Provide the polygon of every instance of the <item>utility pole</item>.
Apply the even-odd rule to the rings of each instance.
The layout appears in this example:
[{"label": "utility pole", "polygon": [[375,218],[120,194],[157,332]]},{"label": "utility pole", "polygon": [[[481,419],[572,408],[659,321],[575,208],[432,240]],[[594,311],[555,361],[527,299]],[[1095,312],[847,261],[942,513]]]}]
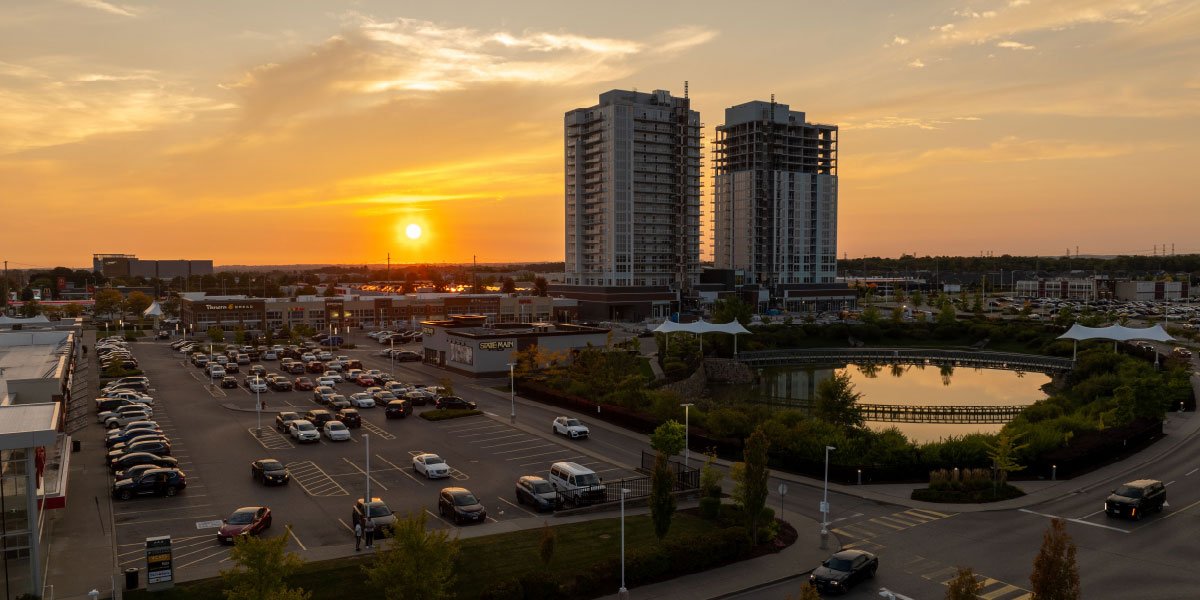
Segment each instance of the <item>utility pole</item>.
[{"label": "utility pole", "polygon": [[390,251],[387,255],[387,274],[385,280],[386,281],[390,281]]}]

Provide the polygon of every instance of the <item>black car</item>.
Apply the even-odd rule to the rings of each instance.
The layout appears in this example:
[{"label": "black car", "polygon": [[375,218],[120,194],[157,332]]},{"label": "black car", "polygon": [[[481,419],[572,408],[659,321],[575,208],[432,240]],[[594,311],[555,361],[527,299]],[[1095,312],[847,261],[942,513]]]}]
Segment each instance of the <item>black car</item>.
[{"label": "black car", "polygon": [[477,403],[473,401],[468,401],[456,396],[442,396],[437,399],[436,404],[436,409],[468,409],[472,410],[477,408]]},{"label": "black car", "polygon": [[124,448],[119,448],[109,451],[106,458],[111,470],[113,471],[120,470],[114,466],[123,456],[130,454],[135,454],[146,453],[158,456],[170,456],[171,452],[171,446],[168,440],[162,438],[137,441]]},{"label": "black car", "polygon": [[394,357],[396,361],[405,362],[418,362],[422,360],[422,355],[416,352],[406,350],[402,351],[396,352]]},{"label": "black car", "polygon": [[238,383],[237,378],[233,376],[228,375],[223,377],[220,382],[220,387],[228,389],[235,389],[238,387]]},{"label": "black car", "polygon": [[261,481],[265,485],[282,484],[287,484],[290,479],[290,473],[282,463],[274,459],[259,459],[251,462],[252,478]]},{"label": "black car", "polygon": [[116,430],[105,439],[105,444],[107,448],[111,448],[116,445],[126,443],[140,436],[149,435],[162,434],[161,430],[148,427],[141,427],[128,430]]},{"label": "black car", "polygon": [[[163,432],[159,431],[151,431],[147,432],[143,432],[129,438],[122,442],[113,443],[110,447],[110,455],[117,451],[126,452],[128,448],[141,442],[150,441],[163,441],[169,444],[169,440]],[[150,450],[143,450],[157,453]]]},{"label": "black car", "polygon": [[1152,512],[1161,512],[1166,501],[1166,492],[1164,484],[1160,481],[1146,479],[1129,482],[1119,487],[1105,500],[1105,511],[1108,516],[1127,517],[1137,520],[1147,513]]},{"label": "black car", "polygon": [[312,423],[319,429],[323,427],[325,423],[330,421],[335,420],[333,413],[325,409],[314,409],[309,411],[308,411],[304,418]]},{"label": "black car", "polygon": [[161,456],[146,452],[134,452],[125,454],[114,462],[110,464],[110,469],[115,472],[125,471],[134,466],[145,464],[151,464],[166,468],[174,468],[178,466],[178,462],[175,458],[167,456]]},{"label": "black car", "polygon": [[268,380],[267,384],[269,388],[275,391],[291,391],[293,386],[289,379],[281,375],[272,376],[268,376]]},{"label": "black car", "polygon": [[290,422],[301,418],[299,414],[295,412],[285,411],[277,414],[275,421],[275,426],[280,432],[287,433]]},{"label": "black car", "polygon": [[136,479],[122,479],[114,482],[112,493],[115,498],[127,500],[136,495],[157,495],[174,496],[180,490],[186,488],[186,476],[184,472],[175,468],[148,469]]},{"label": "black car", "polygon": [[864,551],[851,549],[836,553],[826,560],[810,574],[810,581],[820,592],[847,593],[857,582],[874,577],[878,566],[878,559],[874,554]]},{"label": "black car", "polygon": [[486,510],[476,497],[467,488],[455,487],[450,487],[441,489],[438,502],[439,516],[448,517],[456,524],[475,522],[481,523],[485,521],[487,516]]},{"label": "black car", "polygon": [[390,419],[397,418],[405,418],[413,412],[412,403],[402,399],[399,399],[390,401],[386,404],[384,413],[386,418]]},{"label": "black car", "polygon": [[348,428],[354,429],[362,426],[361,416],[357,410],[353,408],[342,408],[334,415],[334,419],[340,421]]},{"label": "black car", "polygon": [[527,504],[534,507],[539,511],[548,510],[553,510],[562,506],[563,499],[548,481],[541,477],[535,476],[522,476],[516,481],[515,492],[518,504]]},{"label": "black car", "polygon": [[150,470],[159,469],[164,468],[153,464],[144,464],[140,465],[137,465],[124,470],[114,473],[114,481],[125,479],[138,479],[140,475]]}]

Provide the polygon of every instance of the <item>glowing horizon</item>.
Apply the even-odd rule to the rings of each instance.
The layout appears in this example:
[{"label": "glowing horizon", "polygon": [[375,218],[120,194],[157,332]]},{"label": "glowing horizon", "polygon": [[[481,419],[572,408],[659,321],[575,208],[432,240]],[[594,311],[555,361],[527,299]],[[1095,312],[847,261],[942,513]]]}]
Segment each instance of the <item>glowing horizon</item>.
[{"label": "glowing horizon", "polygon": [[471,3],[470,10],[365,0],[342,12],[275,0],[212,9],[206,2],[161,3],[127,0],[20,1],[0,15],[0,179],[4,259],[26,266],[87,265],[93,252],[128,252],[144,258],[212,259],[216,264],[385,263],[387,253],[400,263],[557,262],[563,259],[563,113],[592,104],[607,89],[666,89],[681,96],[686,79],[709,140],[728,106],[774,96],[814,122],[839,124],[839,256],[1062,254],[1065,247],[1086,254],[1150,254],[1155,246],[1174,245],[1178,254],[1200,252],[1192,229],[1200,152],[1200,75],[1193,63],[1200,50],[1200,6],[1179,0],[1156,0],[1135,5],[1117,0],[991,0],[775,6],[770,20],[732,17],[722,4],[697,2],[687,10],[628,3],[641,17],[631,23],[620,8],[581,19],[577,9]]}]

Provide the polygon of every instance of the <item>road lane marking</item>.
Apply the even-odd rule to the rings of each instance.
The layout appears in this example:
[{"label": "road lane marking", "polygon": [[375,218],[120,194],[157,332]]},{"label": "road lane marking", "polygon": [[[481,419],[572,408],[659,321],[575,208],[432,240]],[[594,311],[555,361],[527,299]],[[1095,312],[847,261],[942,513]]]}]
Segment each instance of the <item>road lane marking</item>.
[{"label": "road lane marking", "polygon": [[507,461],[521,460],[531,458],[556,454],[560,453],[563,450],[557,449],[552,451],[529,455],[520,456],[508,458],[504,459]]},{"label": "road lane marking", "polygon": [[290,527],[286,527],[286,530],[290,535],[302,549],[306,551],[307,547],[301,542],[294,532],[294,528]]},{"label": "road lane marking", "polygon": [[512,507],[523,511],[531,516],[538,516],[534,513],[517,504],[515,504],[499,496],[498,500]]},{"label": "road lane marking", "polygon": [[388,488],[378,480],[372,476],[366,471],[363,470],[359,467],[352,461],[348,458],[343,457],[343,460],[357,470],[362,474],[366,475],[369,479],[377,484],[381,488],[385,491],[388,491]]},{"label": "road lane marking", "polygon": [[1181,509],[1177,510],[1173,510],[1167,515],[1163,519],[1171,518],[1176,515],[1184,512],[1199,505],[1200,505],[1200,501],[1197,501]]},{"label": "road lane marking", "polygon": [[426,483],[420,480],[407,470],[376,453],[375,457],[380,460],[390,465],[413,481],[425,487]]},{"label": "road lane marking", "polygon": [[1084,525],[1106,529],[1116,531],[1122,533],[1129,534],[1130,530],[1121,529],[1116,527],[1090,522],[1075,518],[1066,518],[1058,516],[1046,514],[1026,509],[1019,509],[1019,512],[1023,512],[1052,519],[1058,519]]},{"label": "road lane marking", "polygon": [[[539,448],[550,447],[555,447],[559,445],[553,444],[548,443],[544,444],[511,450],[502,451],[493,453],[495,455],[507,454],[516,452],[520,452]],[[561,451],[561,447],[560,450],[555,451]]]},{"label": "road lane marking", "polygon": [[1164,484],[1164,487],[1169,486],[1176,482],[1173,480]]},{"label": "road lane marking", "polygon": [[480,449],[487,449],[512,445],[518,444],[522,444],[527,443],[531,441],[537,441],[537,438],[530,438],[530,439],[491,445],[485,446],[479,446]]}]

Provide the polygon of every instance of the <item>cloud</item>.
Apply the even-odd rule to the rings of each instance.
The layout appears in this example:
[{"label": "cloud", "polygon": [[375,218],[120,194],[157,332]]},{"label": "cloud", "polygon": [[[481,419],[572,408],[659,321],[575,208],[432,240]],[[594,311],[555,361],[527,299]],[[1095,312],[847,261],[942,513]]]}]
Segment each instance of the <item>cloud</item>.
[{"label": "cloud", "polygon": [[939,125],[946,124],[946,121],[933,119],[923,119],[910,117],[887,116],[861,122],[857,122],[852,118],[848,120],[842,120],[839,124],[840,128],[846,130],[896,129],[901,128],[915,128],[925,130],[937,130]]},{"label": "cloud", "polygon": [[920,59],[919,58],[909,61],[908,66],[912,68],[923,68],[927,65]]},{"label": "cloud", "polygon": [[1066,30],[1080,25],[1099,24],[1142,24],[1153,18],[1156,12],[1178,2],[1178,0],[1146,0],[1142,2],[1129,2],[1125,0],[1057,0],[1035,4],[1018,0],[1010,3],[1005,9],[991,12],[990,18],[974,18],[974,11],[956,11],[956,15],[964,18],[958,22],[929,28],[940,33],[937,41],[945,45],[980,44],[1025,33]]},{"label": "cloud", "polygon": [[992,18],[996,16],[998,12],[990,10],[981,12],[970,10],[955,10],[953,14],[957,16],[976,19],[983,18]]},{"label": "cloud", "polygon": [[885,47],[892,46],[903,46],[909,44],[910,40],[907,38],[896,35],[893,40],[890,44],[885,45]]},{"label": "cloud", "polygon": [[1008,5],[1011,8],[1019,7],[1022,6],[1030,4],[1030,0],[1009,0]]},{"label": "cloud", "polygon": [[130,7],[110,3],[103,0],[66,0],[69,2],[76,5],[97,10],[111,14],[133,18],[138,16],[137,12]]},{"label": "cloud", "polygon": [[1036,48],[1034,46],[1015,41],[1007,40],[996,43],[996,47],[1008,49],[1023,50],[1032,50]]}]

